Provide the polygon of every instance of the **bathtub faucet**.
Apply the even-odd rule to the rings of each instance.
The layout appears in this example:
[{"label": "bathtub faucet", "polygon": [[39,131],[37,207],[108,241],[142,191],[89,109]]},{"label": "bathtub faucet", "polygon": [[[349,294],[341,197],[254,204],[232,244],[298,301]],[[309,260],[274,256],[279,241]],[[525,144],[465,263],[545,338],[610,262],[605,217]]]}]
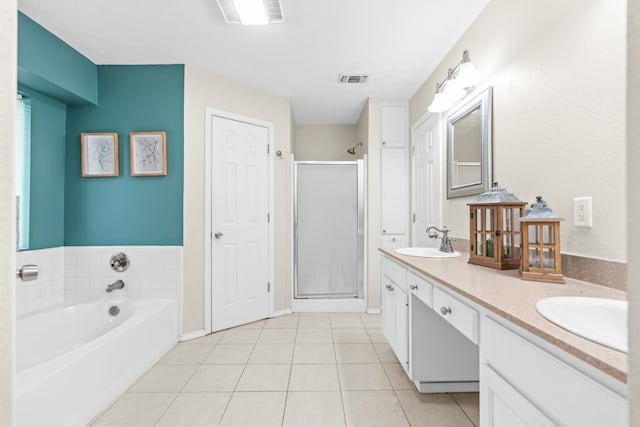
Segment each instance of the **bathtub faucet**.
[{"label": "bathtub faucet", "polygon": [[108,285],[106,289],[106,292],[112,292],[113,290],[120,289],[124,288],[125,284],[122,280],[117,280],[113,283]]}]

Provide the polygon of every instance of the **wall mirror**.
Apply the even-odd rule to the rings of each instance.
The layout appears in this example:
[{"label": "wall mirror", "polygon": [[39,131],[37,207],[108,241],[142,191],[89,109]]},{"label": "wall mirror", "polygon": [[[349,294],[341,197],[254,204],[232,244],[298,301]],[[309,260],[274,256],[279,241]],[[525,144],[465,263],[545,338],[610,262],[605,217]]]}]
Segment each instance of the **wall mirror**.
[{"label": "wall mirror", "polygon": [[489,189],[492,181],[492,87],[489,86],[447,117],[447,199],[480,194]]}]

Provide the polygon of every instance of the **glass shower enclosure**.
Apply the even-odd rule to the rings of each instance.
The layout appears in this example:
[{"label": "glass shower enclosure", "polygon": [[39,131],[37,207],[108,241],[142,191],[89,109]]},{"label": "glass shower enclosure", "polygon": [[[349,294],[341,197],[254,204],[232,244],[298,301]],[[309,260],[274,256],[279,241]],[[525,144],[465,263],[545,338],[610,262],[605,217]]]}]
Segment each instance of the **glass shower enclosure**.
[{"label": "glass shower enclosure", "polygon": [[320,162],[298,161],[294,162],[294,299],[343,299],[364,298],[364,163],[361,159],[356,161]]}]

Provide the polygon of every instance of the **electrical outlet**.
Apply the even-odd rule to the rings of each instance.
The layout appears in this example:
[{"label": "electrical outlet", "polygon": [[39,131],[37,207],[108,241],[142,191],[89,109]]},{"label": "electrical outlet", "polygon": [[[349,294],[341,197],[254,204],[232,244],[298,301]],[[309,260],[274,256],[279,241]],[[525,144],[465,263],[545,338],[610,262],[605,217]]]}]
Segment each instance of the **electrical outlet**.
[{"label": "electrical outlet", "polygon": [[577,197],[573,199],[573,220],[574,226],[579,227],[592,227],[592,199],[589,195],[589,197]]}]

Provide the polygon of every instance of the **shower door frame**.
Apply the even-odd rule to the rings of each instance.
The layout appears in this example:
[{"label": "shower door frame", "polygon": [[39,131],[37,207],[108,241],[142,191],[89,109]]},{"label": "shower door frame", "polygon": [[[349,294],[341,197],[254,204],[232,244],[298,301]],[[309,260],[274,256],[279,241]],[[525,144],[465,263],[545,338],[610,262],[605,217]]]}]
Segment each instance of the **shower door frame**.
[{"label": "shower door frame", "polygon": [[[365,311],[366,307],[365,265],[366,239],[366,218],[365,214],[366,192],[366,163],[364,158],[352,161],[297,161],[293,159],[293,224],[294,228],[293,237],[293,277],[292,308],[296,305],[295,311],[333,310],[338,311]],[[298,165],[351,165],[356,166],[357,184],[357,293],[353,296],[320,296],[316,297],[310,296],[302,297],[298,295]]]}]

